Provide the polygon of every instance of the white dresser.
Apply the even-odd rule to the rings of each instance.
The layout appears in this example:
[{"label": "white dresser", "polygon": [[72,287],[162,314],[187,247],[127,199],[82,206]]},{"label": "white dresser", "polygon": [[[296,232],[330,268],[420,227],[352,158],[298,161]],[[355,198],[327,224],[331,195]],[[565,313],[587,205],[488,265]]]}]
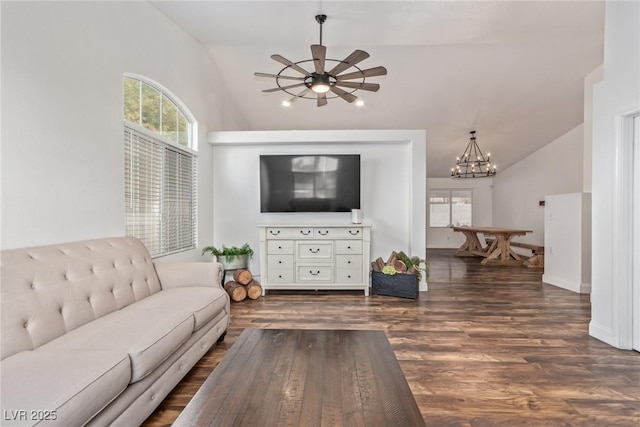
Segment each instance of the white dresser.
[{"label": "white dresser", "polygon": [[369,292],[370,226],[359,224],[351,225],[306,226],[296,225],[273,225],[259,226],[261,283],[264,294],[267,289],[311,290],[328,289],[340,290],[361,289],[368,296]]}]

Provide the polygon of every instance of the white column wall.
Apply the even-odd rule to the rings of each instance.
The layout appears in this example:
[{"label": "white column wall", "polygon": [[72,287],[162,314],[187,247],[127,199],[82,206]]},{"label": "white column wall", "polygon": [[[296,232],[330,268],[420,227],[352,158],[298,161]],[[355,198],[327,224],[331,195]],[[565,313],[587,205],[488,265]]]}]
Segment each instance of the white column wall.
[{"label": "white column wall", "polygon": [[631,312],[631,269],[633,263],[640,264],[639,254],[631,254],[629,240],[631,229],[640,225],[632,223],[627,209],[632,201],[622,191],[628,188],[626,182],[630,173],[627,153],[634,151],[628,145],[632,138],[624,141],[623,123],[626,117],[640,112],[640,2],[630,1],[607,1],[605,7],[605,26],[604,79],[594,86],[592,200],[592,313],[589,331],[591,335],[616,347],[631,348],[632,317]]}]

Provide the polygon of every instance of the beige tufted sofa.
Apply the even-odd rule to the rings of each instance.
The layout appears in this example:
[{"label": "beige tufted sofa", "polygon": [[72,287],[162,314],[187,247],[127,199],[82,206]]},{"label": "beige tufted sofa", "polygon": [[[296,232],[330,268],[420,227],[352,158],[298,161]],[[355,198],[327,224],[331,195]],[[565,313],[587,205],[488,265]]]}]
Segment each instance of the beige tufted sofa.
[{"label": "beige tufted sofa", "polygon": [[133,426],[141,424],[178,382],[217,340],[223,338],[229,321],[229,298],[220,286],[222,271],[219,263],[154,263],[143,244],[133,237],[119,237],[5,251],[1,253],[1,413],[0,426],[42,425],[77,426]]}]

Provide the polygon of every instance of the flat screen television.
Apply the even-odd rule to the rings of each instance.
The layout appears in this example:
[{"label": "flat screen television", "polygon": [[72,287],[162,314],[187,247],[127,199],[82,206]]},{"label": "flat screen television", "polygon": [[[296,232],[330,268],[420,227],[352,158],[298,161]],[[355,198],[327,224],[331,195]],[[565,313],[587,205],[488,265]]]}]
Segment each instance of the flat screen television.
[{"label": "flat screen television", "polygon": [[360,209],[360,154],[332,154],[313,155],[302,154],[298,155],[260,155],[260,190],[261,212],[266,213],[299,212],[349,212],[353,209]]}]

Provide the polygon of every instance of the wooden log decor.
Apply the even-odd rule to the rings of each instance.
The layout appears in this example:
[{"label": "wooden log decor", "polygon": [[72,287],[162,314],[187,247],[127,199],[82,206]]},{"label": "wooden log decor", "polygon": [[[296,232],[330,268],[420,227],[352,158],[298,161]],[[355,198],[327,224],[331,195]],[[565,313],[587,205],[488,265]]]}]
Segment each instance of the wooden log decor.
[{"label": "wooden log decor", "polygon": [[396,272],[399,273],[405,273],[407,272],[407,268],[406,264],[402,261],[398,259],[397,259],[393,262],[393,266]]},{"label": "wooden log decor", "polygon": [[243,301],[247,296],[247,292],[246,288],[242,285],[234,281],[228,281],[224,286],[224,288],[229,295],[232,300],[236,302]]},{"label": "wooden log decor", "polygon": [[381,272],[385,265],[384,260],[380,257],[379,257],[374,261],[372,263],[372,269],[375,271]]},{"label": "wooden log decor", "polygon": [[242,285],[248,285],[253,279],[252,273],[248,270],[236,270],[233,274],[234,281]]},{"label": "wooden log decor", "polygon": [[253,300],[255,300],[259,298],[262,294],[262,288],[259,282],[255,280],[252,280],[246,287],[247,297]]}]

